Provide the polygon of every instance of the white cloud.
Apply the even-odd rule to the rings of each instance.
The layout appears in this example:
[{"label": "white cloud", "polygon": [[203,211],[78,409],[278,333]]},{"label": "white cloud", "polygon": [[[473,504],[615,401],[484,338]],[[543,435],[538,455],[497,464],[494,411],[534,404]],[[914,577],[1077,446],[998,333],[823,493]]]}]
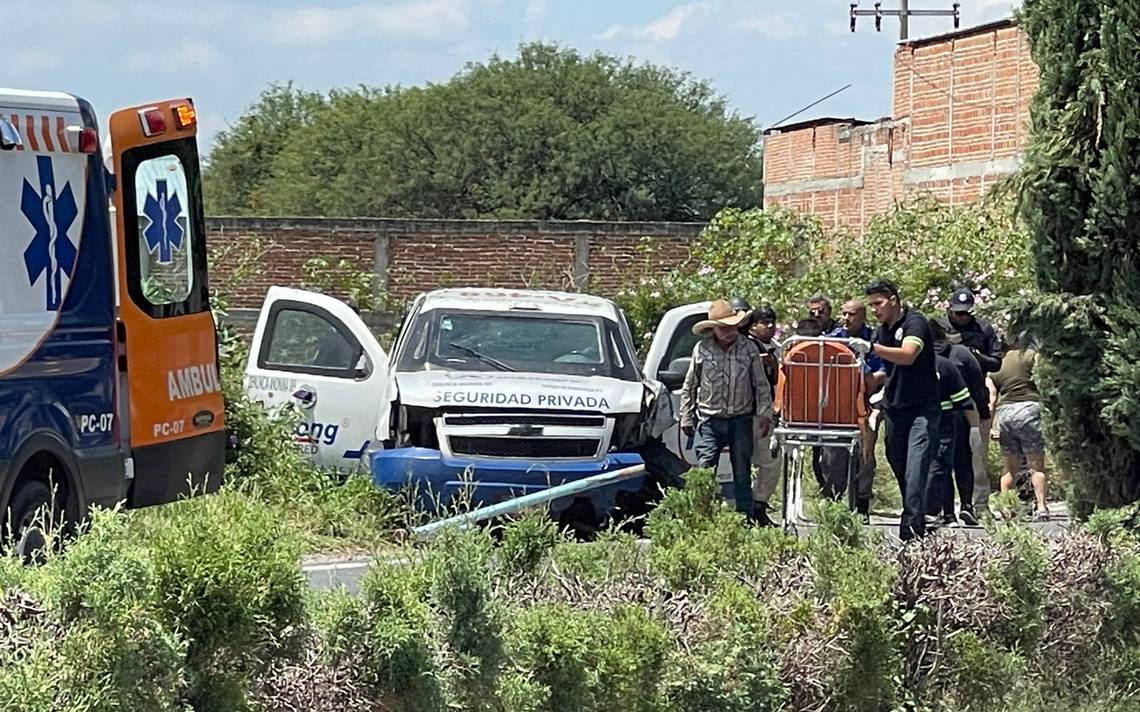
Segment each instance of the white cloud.
[{"label": "white cloud", "polygon": [[219,56],[217,51],[210,45],[203,43],[184,40],[178,48],[168,56],[168,62],[174,66],[198,68],[205,69],[215,64]]},{"label": "white cloud", "polygon": [[774,15],[751,18],[744,23],[745,28],[777,40],[786,40],[803,34],[803,30],[797,25],[793,17],[787,13],[779,13]]},{"label": "white cloud", "polygon": [[667,14],[639,27],[632,27],[621,25],[612,25],[596,37],[607,41],[623,35],[644,39],[654,42],[661,42],[674,40],[679,36],[684,24],[693,16],[698,13],[708,13],[710,6],[710,2],[697,2],[676,7]]},{"label": "white cloud", "polygon": [[1018,0],[973,0],[963,3],[961,10],[963,17],[963,24],[967,25],[990,21],[1010,16],[1022,3]]},{"label": "white cloud", "polygon": [[217,112],[198,116],[198,142],[202,153],[206,154],[212,149],[214,140],[218,132],[229,127],[229,123]]},{"label": "white cloud", "polygon": [[341,40],[351,36],[372,35],[395,35],[421,37],[436,37],[454,34],[467,28],[470,20],[470,8],[467,0],[417,0],[402,4],[361,4],[337,8],[307,7],[279,13],[270,19],[266,32],[271,39],[284,43],[305,43]]},{"label": "white cloud", "polygon": [[178,46],[164,52],[136,52],[127,57],[126,63],[130,70],[141,73],[150,71],[163,72],[194,69],[201,70],[210,68],[216,64],[220,57],[216,49],[205,43],[188,40],[183,40]]}]

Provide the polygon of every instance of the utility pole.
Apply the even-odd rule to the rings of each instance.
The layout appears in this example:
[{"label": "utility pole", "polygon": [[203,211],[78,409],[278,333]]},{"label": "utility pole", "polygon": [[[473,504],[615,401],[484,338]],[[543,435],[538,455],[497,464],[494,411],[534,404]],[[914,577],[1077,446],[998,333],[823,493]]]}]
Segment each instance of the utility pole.
[{"label": "utility pole", "polygon": [[918,9],[913,10],[909,9],[909,0],[899,0],[900,4],[899,9],[889,10],[883,10],[880,2],[875,2],[873,10],[858,10],[858,2],[850,2],[850,26],[851,32],[855,32],[856,26],[856,17],[861,16],[874,16],[876,31],[881,31],[881,24],[883,16],[899,17],[900,31],[900,40],[905,40],[909,38],[909,18],[913,16],[936,17],[952,16],[954,20],[954,28],[958,29],[960,25],[960,3],[955,1],[950,10]]}]

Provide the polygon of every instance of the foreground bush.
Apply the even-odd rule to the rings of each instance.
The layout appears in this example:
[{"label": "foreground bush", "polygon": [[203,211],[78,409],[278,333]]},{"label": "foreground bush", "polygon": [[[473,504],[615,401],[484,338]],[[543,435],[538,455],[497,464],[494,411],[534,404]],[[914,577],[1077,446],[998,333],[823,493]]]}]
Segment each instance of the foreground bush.
[{"label": "foreground bush", "polygon": [[97,511],[84,532],[61,554],[52,555],[42,568],[24,568],[11,559],[0,562],[0,613],[17,622],[0,636],[0,710],[245,710],[255,675],[278,659],[293,654],[299,632],[304,629],[304,584],[297,563],[301,547],[269,510],[235,494],[222,494],[165,507],[144,526],[117,512]]},{"label": "foreground bush", "polygon": [[649,519],[650,546],[614,532],[587,546],[570,542],[530,515],[494,538],[484,531],[450,532],[423,549],[408,549],[405,562],[375,568],[361,597],[328,596],[303,663],[286,663],[264,678],[262,701],[272,710],[297,709],[313,697],[298,680],[317,679],[339,698],[391,710],[636,710],[670,712],[699,710],[892,712],[907,709],[943,712],[978,710],[1124,710],[1140,704],[1134,685],[1140,662],[1140,540],[1126,528],[1135,517],[1100,518],[1094,531],[1076,531],[1050,543],[1012,525],[1000,525],[985,539],[958,540],[938,535],[900,549],[868,534],[842,506],[826,506],[817,513],[821,526],[803,541],[773,531],[748,528],[717,500],[711,473],[693,472],[686,490],[671,492]]},{"label": "foreground bush", "polygon": [[0,710],[333,710],[539,712],[685,712],[698,711],[959,712],[977,710],[1120,712],[1140,706],[1140,541],[1137,511],[1101,513],[1084,529],[1050,542],[1014,525],[998,524],[987,538],[957,540],[938,533],[901,549],[867,533],[841,505],[826,505],[817,512],[818,527],[805,540],[747,526],[717,498],[711,472],[690,472],[687,490],[670,492],[648,522],[650,546],[615,531],[586,546],[561,535],[539,516],[528,514],[502,532],[449,530],[427,546],[407,548],[375,565],[357,597],[338,592],[306,598],[296,559],[301,549],[272,511],[232,491],[166,508],[157,517],[139,521],[102,511],[73,545],[35,570],[0,560]]}]

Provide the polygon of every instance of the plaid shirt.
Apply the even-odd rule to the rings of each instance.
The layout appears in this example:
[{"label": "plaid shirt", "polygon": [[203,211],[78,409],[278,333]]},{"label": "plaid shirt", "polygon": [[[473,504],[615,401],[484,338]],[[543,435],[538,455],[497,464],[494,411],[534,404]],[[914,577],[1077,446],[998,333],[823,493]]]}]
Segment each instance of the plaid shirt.
[{"label": "plaid shirt", "polygon": [[758,348],[750,339],[741,336],[727,349],[722,348],[711,336],[696,343],[681,393],[681,426],[694,426],[698,420],[714,417],[730,417],[753,414],[771,416],[771,393]]}]

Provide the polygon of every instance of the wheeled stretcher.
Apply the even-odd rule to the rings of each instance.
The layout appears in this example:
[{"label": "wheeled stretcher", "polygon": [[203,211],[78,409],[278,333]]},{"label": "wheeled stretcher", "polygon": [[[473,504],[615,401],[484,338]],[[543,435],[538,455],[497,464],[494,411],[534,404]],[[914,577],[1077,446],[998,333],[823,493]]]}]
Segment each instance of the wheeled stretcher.
[{"label": "wheeled stretcher", "polygon": [[867,416],[863,359],[850,348],[846,338],[792,336],[785,342],[774,407],[780,419],[773,435],[783,455],[782,476],[784,490],[782,514],[784,530],[794,530],[804,519],[803,479],[805,464],[811,462],[811,447],[840,448],[847,451],[846,490],[849,506],[855,506],[857,475],[862,464],[861,442]]}]

